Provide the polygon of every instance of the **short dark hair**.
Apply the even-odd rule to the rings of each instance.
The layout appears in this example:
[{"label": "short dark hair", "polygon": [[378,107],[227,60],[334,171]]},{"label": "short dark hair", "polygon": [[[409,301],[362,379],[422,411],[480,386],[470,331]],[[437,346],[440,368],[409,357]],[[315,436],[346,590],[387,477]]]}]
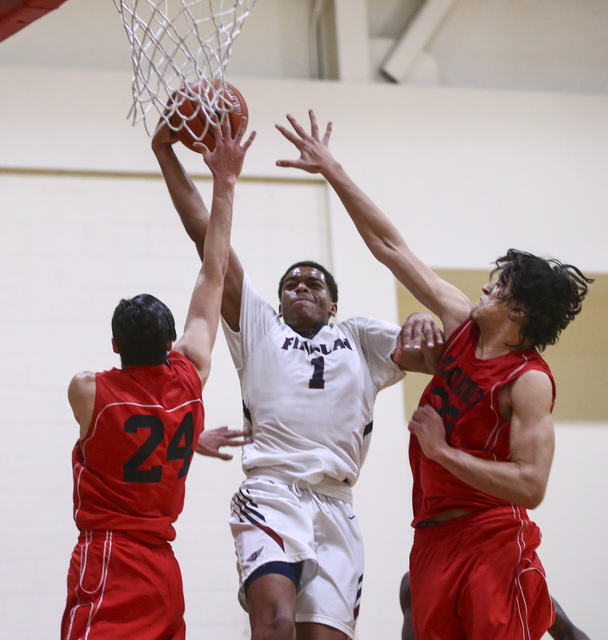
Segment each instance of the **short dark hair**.
[{"label": "short dark hair", "polygon": [[174,317],[168,307],[155,297],[149,294],[141,294],[130,299],[122,299],[115,309],[112,319],[112,334],[120,355],[122,366],[153,366],[166,362],[167,344],[176,339],[176,334]]},{"label": "short dark hair", "polygon": [[542,351],[548,346],[556,343],[562,330],[569,324],[580,311],[582,302],[588,291],[588,285],[594,280],[586,277],[579,269],[571,265],[564,264],[555,259],[546,259],[521,251],[509,249],[506,255],[496,260],[492,276],[499,272],[499,283],[509,288],[505,299],[512,300],[527,316],[520,330],[520,344],[515,348],[532,347]]},{"label": "short dark hair", "polygon": [[279,298],[281,298],[282,292],[286,277],[293,269],[301,267],[307,267],[316,269],[320,271],[324,274],[330,295],[331,302],[338,303],[338,286],[332,274],[324,267],[318,263],[313,261],[300,261],[290,266],[285,272],[281,278],[279,283],[278,294]]}]

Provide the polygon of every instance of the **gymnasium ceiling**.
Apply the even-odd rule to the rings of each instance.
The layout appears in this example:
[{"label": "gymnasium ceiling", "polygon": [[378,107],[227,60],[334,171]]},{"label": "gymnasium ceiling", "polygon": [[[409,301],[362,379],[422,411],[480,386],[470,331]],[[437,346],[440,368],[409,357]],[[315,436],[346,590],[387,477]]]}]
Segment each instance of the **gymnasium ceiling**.
[{"label": "gymnasium ceiling", "polygon": [[[227,75],[269,78],[322,78],[341,81],[376,82],[487,89],[598,94],[608,94],[608,0],[258,0],[234,46]],[[129,45],[112,0],[68,0],[64,5],[0,44],[0,65],[9,65],[131,71]],[[336,34],[343,34],[342,46],[338,41]],[[361,64],[362,56],[369,65]]]}]

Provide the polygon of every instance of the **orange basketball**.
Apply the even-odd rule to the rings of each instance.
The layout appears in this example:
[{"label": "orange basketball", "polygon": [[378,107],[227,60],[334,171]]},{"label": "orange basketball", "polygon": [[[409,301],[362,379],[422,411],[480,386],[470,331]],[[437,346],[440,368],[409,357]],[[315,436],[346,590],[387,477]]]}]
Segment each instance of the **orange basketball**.
[{"label": "orange basketball", "polygon": [[[207,126],[208,119],[205,112],[198,102],[197,97],[190,98],[180,93],[175,93],[174,98],[177,102],[177,109],[170,118],[171,126],[177,129],[176,134],[179,140],[187,147],[196,152],[193,143],[200,140],[212,151],[215,147],[215,130],[210,124],[204,137],[200,139]],[[221,94],[232,108],[230,110],[222,109],[224,100],[220,99],[216,111],[219,118],[228,117],[231,127],[231,135],[234,135],[240,125],[242,118],[248,116],[248,109],[246,103],[241,94],[234,86],[226,82],[224,89],[220,89]],[[205,103],[208,105],[213,94],[213,88],[205,81],[188,84],[189,92],[200,95]],[[221,85],[220,80],[215,80],[214,85],[217,90]]]}]

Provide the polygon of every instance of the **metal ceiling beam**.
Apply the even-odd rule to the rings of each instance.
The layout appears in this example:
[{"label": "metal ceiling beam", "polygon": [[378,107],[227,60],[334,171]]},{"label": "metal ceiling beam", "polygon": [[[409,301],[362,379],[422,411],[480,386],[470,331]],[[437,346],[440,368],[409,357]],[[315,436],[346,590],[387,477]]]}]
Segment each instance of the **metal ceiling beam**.
[{"label": "metal ceiling beam", "polygon": [[456,0],[427,0],[389,54],[381,67],[382,72],[397,83],[403,82],[412,68],[415,62],[439,27],[448,12]]},{"label": "metal ceiling beam", "polygon": [[311,50],[312,67],[318,66],[318,77],[347,82],[368,82],[371,78],[371,59],[369,29],[367,15],[367,0],[314,0],[312,5],[310,38],[314,46]]},{"label": "metal ceiling beam", "polygon": [[369,28],[367,14],[367,0],[334,0],[334,5],[336,32],[338,73],[339,80],[347,82],[368,82],[371,78],[371,60],[369,38]]}]

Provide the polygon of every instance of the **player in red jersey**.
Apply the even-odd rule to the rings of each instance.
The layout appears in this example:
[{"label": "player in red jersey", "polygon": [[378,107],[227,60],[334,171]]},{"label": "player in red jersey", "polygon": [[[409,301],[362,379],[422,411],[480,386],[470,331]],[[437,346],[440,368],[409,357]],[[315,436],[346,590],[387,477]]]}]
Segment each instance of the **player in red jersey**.
[{"label": "player in red jersey", "polygon": [[71,559],[68,577],[68,596],[61,629],[62,640],[171,639],[185,639],[184,604],[181,574],[169,542],[176,538],[173,525],[183,507],[186,478],[196,444],[198,451],[223,458],[218,446],[243,444],[240,433],[223,428],[202,436],[204,415],[201,393],[209,374],[211,352],[216,337],[225,274],[228,262],[234,188],[253,134],[241,145],[246,120],[232,139],[227,118],[216,136],[216,147],[212,154],[201,145],[201,153],[214,178],[213,202],[205,247],[205,258],[193,291],[183,336],[173,345],[176,335],[174,320],[170,310],[154,296],[144,294],[119,302],[112,319],[112,345],[121,358],[121,368],[97,373],[85,372],[75,375],[67,394],[81,433],[73,452],[74,486],[74,519],[81,533]]},{"label": "player in red jersey", "polygon": [[[556,616],[554,624],[548,630],[548,632],[554,640],[589,640],[588,636],[573,624],[556,600],[552,598],[553,604],[555,608]],[[411,592],[409,582],[409,571],[403,577],[400,585],[399,598],[401,608],[403,615],[402,640],[415,640],[411,603]]]},{"label": "player in red jersey", "polygon": [[421,303],[440,318],[447,340],[445,353],[410,422],[410,460],[414,476],[413,499],[415,535],[410,564],[414,628],[418,640],[486,640],[490,638],[539,640],[554,621],[554,609],[547,589],[543,567],[536,553],[541,537],[537,526],[529,520],[526,509],[537,507],[544,497],[554,450],[554,432],[551,414],[554,401],[554,384],[548,367],[538,352],[557,341],[560,333],[579,312],[590,281],[575,267],[511,249],[495,262],[498,278],[482,286],[482,297],[474,307],[463,293],[442,279],[414,255],[392,223],[353,182],[328,150],[331,122],[322,137],[311,110],[311,135],[289,115],[292,130],[276,125],[301,154],[297,160],[283,160],[276,164],[322,174],[337,193],[373,255],[390,269]]}]

